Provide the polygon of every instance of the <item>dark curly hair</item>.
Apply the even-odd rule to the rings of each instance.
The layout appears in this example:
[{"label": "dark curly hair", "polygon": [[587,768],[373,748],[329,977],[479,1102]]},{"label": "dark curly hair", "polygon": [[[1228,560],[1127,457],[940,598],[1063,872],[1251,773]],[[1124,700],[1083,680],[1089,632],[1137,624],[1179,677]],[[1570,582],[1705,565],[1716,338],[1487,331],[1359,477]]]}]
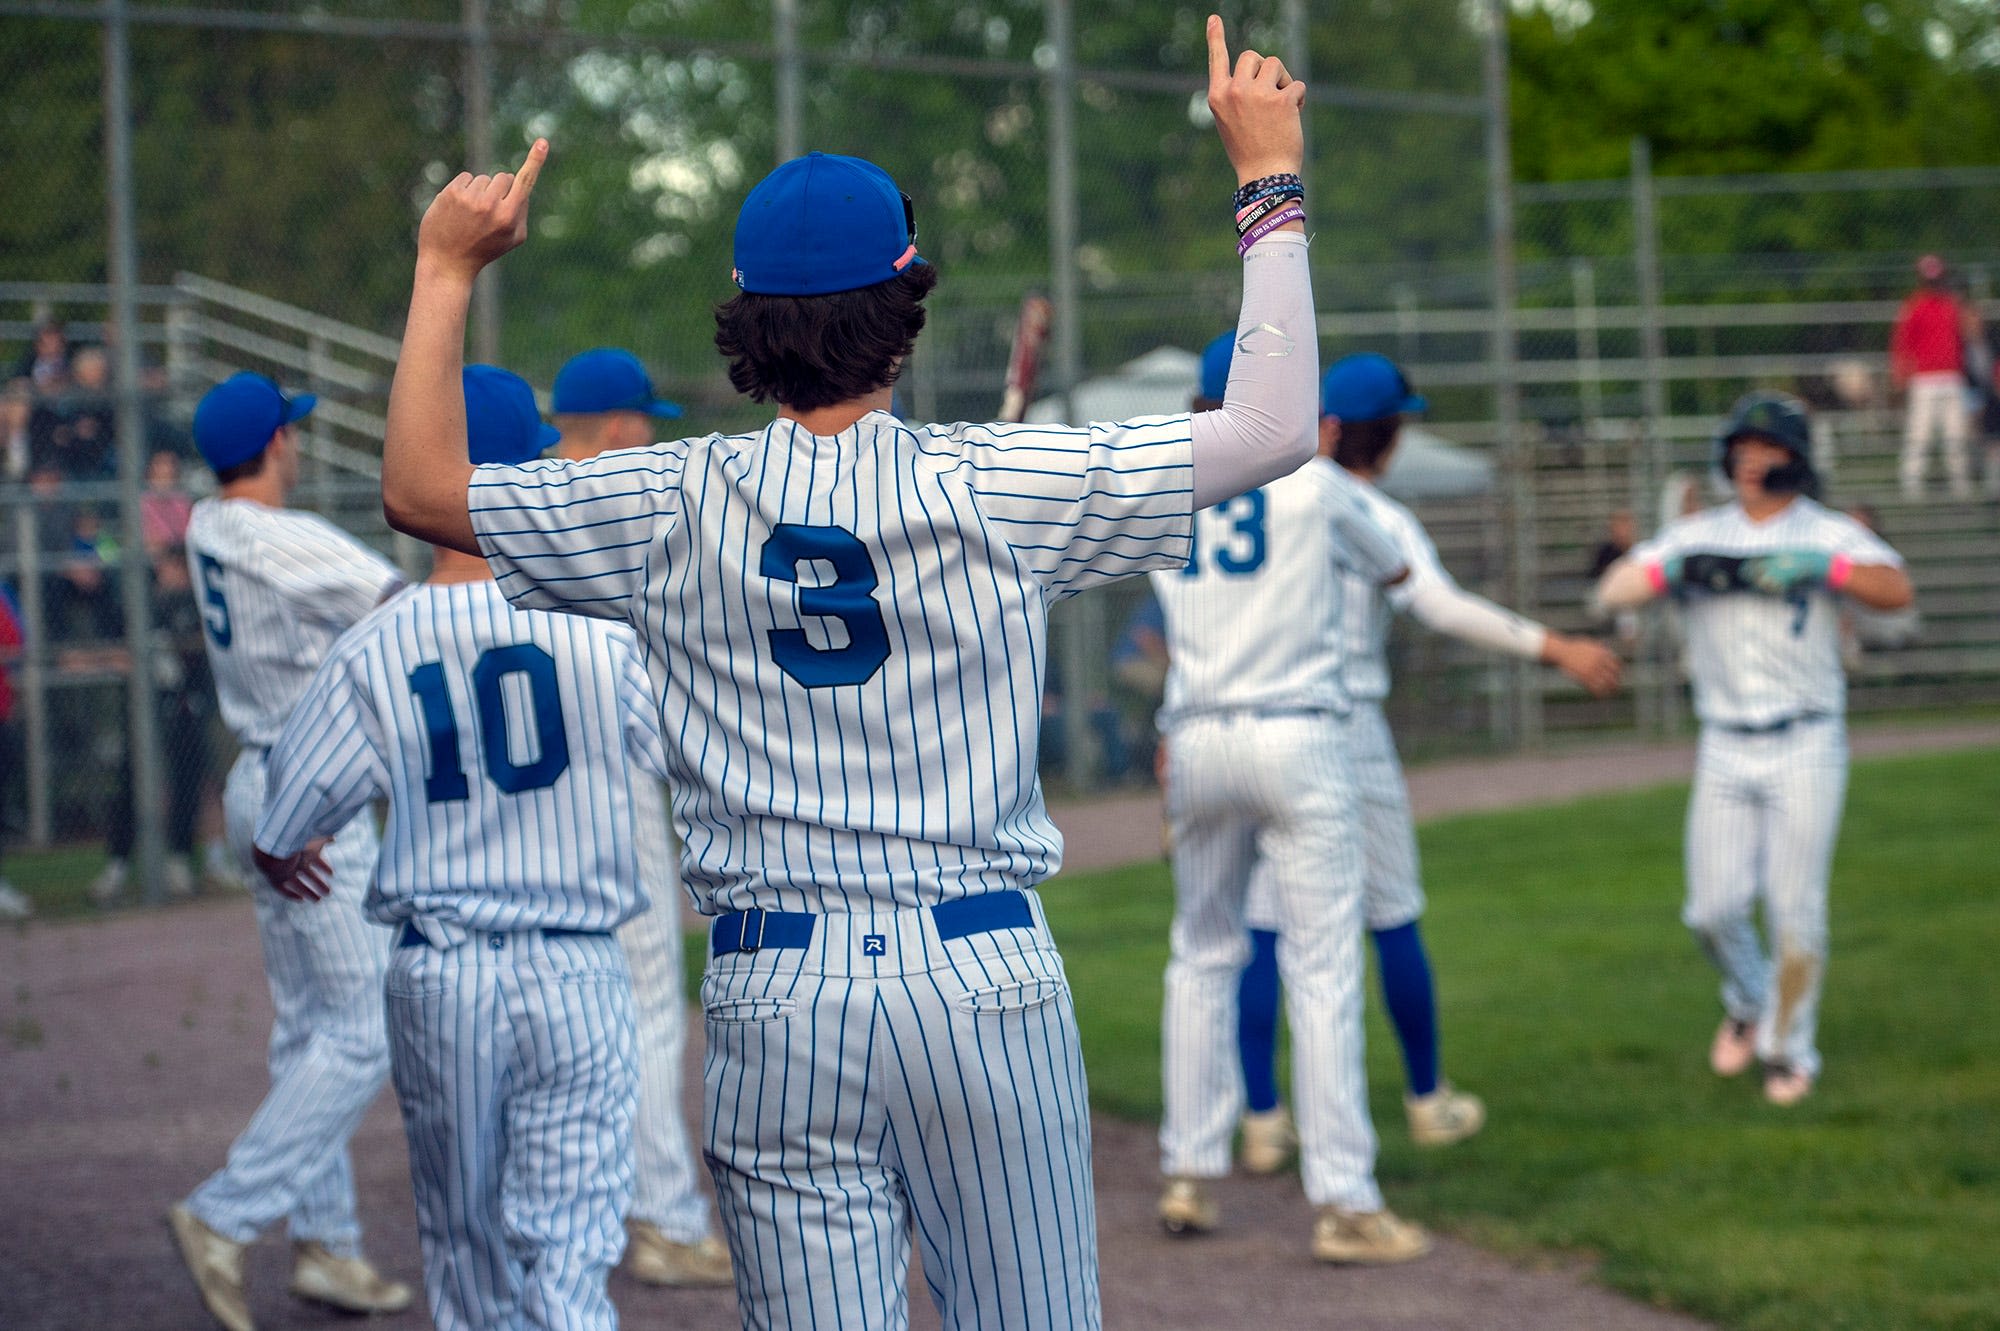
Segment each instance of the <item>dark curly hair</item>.
[{"label": "dark curly hair", "polygon": [[729,361],[729,376],[735,388],[758,402],[775,401],[794,410],[805,411],[856,399],[892,384],[927,320],[923,301],[938,283],[937,269],[927,263],[913,265],[891,279],[856,290],[819,296],[782,296],[740,292],[716,308],[716,346]]},{"label": "dark curly hair", "polygon": [[1403,418],[1398,414],[1374,420],[1340,422],[1340,433],[1335,445],[1334,460],[1348,471],[1371,471],[1397,441]]}]

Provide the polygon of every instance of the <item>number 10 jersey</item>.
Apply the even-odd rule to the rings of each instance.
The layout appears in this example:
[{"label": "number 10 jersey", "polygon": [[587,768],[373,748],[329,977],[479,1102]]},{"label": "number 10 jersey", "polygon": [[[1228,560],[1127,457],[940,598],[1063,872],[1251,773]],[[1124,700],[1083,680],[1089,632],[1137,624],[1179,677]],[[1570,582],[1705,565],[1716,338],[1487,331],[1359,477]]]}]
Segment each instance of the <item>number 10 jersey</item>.
[{"label": "number 10 jersey", "polygon": [[344,823],[373,798],[389,800],[380,863],[364,907],[378,921],[435,921],[445,929],[501,933],[537,928],[608,932],[645,908],[633,839],[632,762],[657,773],[663,768],[656,711],[630,630],[598,620],[518,610],[508,604],[493,582],[411,587],[374,612],[337,641],[268,756],[268,797],[255,840],[265,851],[284,856]]},{"label": "number 10 jersey", "polygon": [[750,435],[697,437],[590,459],[478,468],[468,496],[475,530],[504,591],[517,605],[627,620],[637,629],[658,706],[689,888],[705,913],[758,908],[833,912],[914,906],[1038,882],[1060,867],[1061,840],[1044,807],[1035,770],[1049,605],[1093,584],[1186,562],[1193,490],[1189,418],[1184,414],[1102,426],[907,425],[878,410],[836,436],[816,436],[786,419]]}]

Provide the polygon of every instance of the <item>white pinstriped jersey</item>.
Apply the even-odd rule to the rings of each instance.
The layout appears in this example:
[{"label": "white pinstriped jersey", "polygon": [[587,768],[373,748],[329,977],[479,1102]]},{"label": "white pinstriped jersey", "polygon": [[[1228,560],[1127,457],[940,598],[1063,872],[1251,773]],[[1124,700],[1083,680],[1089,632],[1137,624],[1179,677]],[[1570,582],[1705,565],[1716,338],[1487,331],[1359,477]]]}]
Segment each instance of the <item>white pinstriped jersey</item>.
[{"label": "white pinstriped jersey", "polygon": [[366,907],[380,921],[441,921],[444,926],[499,933],[539,927],[607,932],[645,907],[633,844],[630,756],[655,773],[663,769],[656,710],[631,631],[601,621],[517,610],[490,581],[414,587],[385,605],[337,643],[269,756],[271,786],[256,840],[269,854],[288,855],[342,824],[373,797],[390,800],[382,856]]},{"label": "white pinstriped jersey", "polygon": [[1313,708],[1345,713],[1351,703],[1343,681],[1344,640],[1338,630],[1347,584],[1372,585],[1394,575],[1405,564],[1400,550],[1360,505],[1364,487],[1327,458],[1317,456],[1291,475],[1198,513],[1192,554],[1180,570],[1152,574],[1152,585],[1166,615],[1171,666],[1160,716],[1163,728],[1204,712],[1267,708]]},{"label": "white pinstriped jersey", "polygon": [[1193,483],[1188,416],[1159,417],[1113,426],[908,425],[874,411],[837,436],[817,437],[785,419],[750,435],[682,440],[578,462],[551,460],[477,470],[468,498],[475,530],[503,589],[517,604],[631,620],[639,631],[660,706],[688,885],[705,913],[761,907],[827,912],[914,905],[1037,883],[1060,867],[1061,839],[1043,805],[1035,765],[1049,603],[1100,582],[1185,561]]},{"label": "white pinstriped jersey", "polygon": [[[1782,599],[1751,592],[1717,595],[1691,590],[1682,601],[1696,716],[1706,723],[1758,727],[1801,714],[1845,712],[1846,682],[1839,649],[1838,609],[1835,595],[1820,586]],[[1800,495],[1767,521],[1755,522],[1734,502],[1679,519],[1633,550],[1630,557],[1641,562],[1700,552],[1750,557],[1785,549],[1807,549],[1847,556],[1856,563],[1902,565],[1899,554],[1856,521]]]},{"label": "white pinstriped jersey", "polygon": [[1371,484],[1356,482],[1360,503],[1369,516],[1394,542],[1410,575],[1391,587],[1352,570],[1343,571],[1343,606],[1338,627],[1343,639],[1344,681],[1352,699],[1362,702],[1386,699],[1392,688],[1387,656],[1388,635],[1394,614],[1405,609],[1419,589],[1427,584],[1457,585],[1442,564],[1432,539],[1409,509]]},{"label": "white pinstriped jersey", "polygon": [[267,506],[251,500],[208,497],[194,505],[185,541],[191,576],[204,614],[206,644],[223,719],[240,743],[257,747],[272,745],[337,636],[369,613],[401,576],[391,563],[317,515]]}]

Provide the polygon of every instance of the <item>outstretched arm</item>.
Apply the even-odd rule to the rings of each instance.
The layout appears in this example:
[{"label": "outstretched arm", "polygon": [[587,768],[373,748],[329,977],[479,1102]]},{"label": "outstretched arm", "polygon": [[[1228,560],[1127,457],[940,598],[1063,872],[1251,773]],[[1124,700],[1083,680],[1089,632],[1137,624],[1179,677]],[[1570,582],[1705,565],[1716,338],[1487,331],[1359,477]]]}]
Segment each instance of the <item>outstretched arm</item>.
[{"label": "outstretched arm", "polygon": [[477,273],[526,238],[529,197],[549,148],[546,140],[536,140],[519,172],[487,176],[462,173],[435,197],[420,224],[417,262],[409,316],[388,403],[382,474],[384,512],[390,525],[401,532],[469,554],[481,554],[468,512],[467,491],[474,471],[468,457],[461,374],[467,315]]},{"label": "outstretched arm", "polygon": [[1409,594],[1408,609],[1432,630],[1481,648],[1557,667],[1597,697],[1614,693],[1622,678],[1622,665],[1615,652],[1591,638],[1561,634],[1464,589],[1447,578],[1420,578]]}]

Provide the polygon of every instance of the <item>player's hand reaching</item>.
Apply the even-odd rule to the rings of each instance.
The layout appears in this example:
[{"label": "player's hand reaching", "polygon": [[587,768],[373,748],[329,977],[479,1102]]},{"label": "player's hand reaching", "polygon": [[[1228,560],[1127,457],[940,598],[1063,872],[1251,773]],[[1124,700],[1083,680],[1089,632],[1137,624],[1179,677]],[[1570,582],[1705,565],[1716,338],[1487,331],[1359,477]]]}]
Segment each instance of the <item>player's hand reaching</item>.
[{"label": "player's hand reaching", "polygon": [[468,280],[490,263],[526,240],[530,194],[548,153],[548,141],[537,138],[518,172],[487,175],[460,174],[440,191],[427,210],[419,227],[418,263]]},{"label": "player's hand reaching", "polygon": [[290,899],[302,901],[317,901],[325,898],[332,890],[332,872],[323,854],[331,839],[323,837],[312,840],[300,853],[283,857],[269,855],[259,847],[253,847],[254,864],[276,891]]},{"label": "player's hand reaching", "polygon": [[1622,662],[1614,651],[1595,639],[1550,632],[1543,650],[1543,659],[1570,677],[1596,697],[1606,697],[1616,691],[1622,679]]},{"label": "player's hand reaching", "polygon": [[1290,77],[1281,60],[1244,49],[1231,66],[1220,16],[1211,15],[1207,21],[1209,80],[1208,99],[1222,142],[1241,184],[1273,175],[1300,172],[1305,147],[1301,111],[1306,95],[1305,84]]},{"label": "player's hand reaching", "polygon": [[1742,582],[1750,589],[1772,596],[1784,596],[1799,587],[1820,585],[1828,582],[1832,567],[1832,557],[1825,551],[1799,549],[1784,549],[1769,554],[1745,559],[1741,569]]}]

